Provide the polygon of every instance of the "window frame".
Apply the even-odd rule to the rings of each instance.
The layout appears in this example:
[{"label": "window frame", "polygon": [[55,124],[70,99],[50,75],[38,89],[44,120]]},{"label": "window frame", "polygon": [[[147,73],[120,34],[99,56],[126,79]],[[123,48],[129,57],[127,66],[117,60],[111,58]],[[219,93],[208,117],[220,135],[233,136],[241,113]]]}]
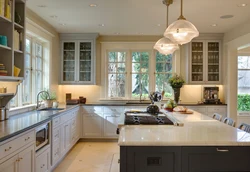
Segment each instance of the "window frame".
[{"label": "window frame", "polygon": [[[101,85],[103,86],[101,89],[101,96],[100,100],[105,100],[109,101],[116,100],[126,101],[131,100],[139,100],[137,99],[132,99],[132,82],[132,77],[130,77],[130,72],[132,72],[132,52],[147,51],[149,52],[149,81],[150,79],[149,86],[149,92],[153,90],[155,90],[155,86],[156,60],[156,55],[157,51],[153,49],[153,45],[156,43],[148,42],[101,42],[101,64],[105,64],[101,66],[101,71],[103,71],[101,74]],[[125,91],[126,91],[125,96],[126,94],[125,98],[113,97],[108,97],[108,78],[108,66],[108,53],[110,52],[126,52],[127,58],[126,65],[126,69],[127,75],[126,77],[127,81]],[[176,66],[176,61],[179,61],[180,52],[178,51],[172,55],[172,73],[177,73],[176,71],[180,72],[180,65]]]}]

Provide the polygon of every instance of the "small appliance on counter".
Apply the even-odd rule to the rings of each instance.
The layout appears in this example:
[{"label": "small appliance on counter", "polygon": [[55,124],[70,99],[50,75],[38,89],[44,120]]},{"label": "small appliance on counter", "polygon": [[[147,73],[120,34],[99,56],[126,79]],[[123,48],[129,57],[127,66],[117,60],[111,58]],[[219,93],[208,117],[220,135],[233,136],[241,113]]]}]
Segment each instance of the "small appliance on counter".
[{"label": "small appliance on counter", "polygon": [[204,104],[221,104],[219,97],[219,87],[204,87],[203,92],[203,96]]}]

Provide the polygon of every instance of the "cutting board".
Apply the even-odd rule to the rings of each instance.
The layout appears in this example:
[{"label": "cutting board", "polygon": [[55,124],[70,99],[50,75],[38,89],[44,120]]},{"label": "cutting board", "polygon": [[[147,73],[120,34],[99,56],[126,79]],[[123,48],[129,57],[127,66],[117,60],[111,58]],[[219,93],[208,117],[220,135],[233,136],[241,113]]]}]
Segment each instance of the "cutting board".
[{"label": "cutting board", "polygon": [[193,114],[193,111],[186,111],[184,112],[179,112],[182,114]]}]

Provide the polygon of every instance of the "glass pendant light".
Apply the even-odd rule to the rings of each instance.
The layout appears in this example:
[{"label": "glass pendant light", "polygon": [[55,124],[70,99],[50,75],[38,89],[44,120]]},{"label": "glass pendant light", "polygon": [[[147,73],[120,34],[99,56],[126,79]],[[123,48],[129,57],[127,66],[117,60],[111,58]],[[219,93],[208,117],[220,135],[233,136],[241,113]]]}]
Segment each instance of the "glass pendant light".
[{"label": "glass pendant light", "polygon": [[177,21],[176,21],[169,26],[166,30],[164,34],[165,37],[168,38],[174,42],[178,44],[185,44],[189,42],[194,38],[199,36],[199,33],[197,29],[191,22],[187,21],[185,17],[184,17],[182,12],[183,10],[183,0],[181,0],[181,14]]},{"label": "glass pendant light", "polygon": [[[165,37],[164,37],[160,39],[159,39],[154,46],[154,50],[155,49],[161,53],[162,54],[166,55],[174,53],[174,51],[175,51],[180,48],[179,47],[178,44],[174,43],[169,39]],[[166,0],[162,2],[167,6],[167,19],[166,24],[168,28],[168,9],[169,5],[174,1],[171,0]]]}]

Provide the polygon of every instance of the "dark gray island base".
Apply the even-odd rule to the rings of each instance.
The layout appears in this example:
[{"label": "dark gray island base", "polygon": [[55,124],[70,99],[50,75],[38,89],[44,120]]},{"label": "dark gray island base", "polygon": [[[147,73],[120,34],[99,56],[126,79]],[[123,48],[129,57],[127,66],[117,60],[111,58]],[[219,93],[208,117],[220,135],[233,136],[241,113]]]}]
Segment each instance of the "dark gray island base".
[{"label": "dark gray island base", "polygon": [[250,146],[120,146],[120,172],[250,172]]}]

